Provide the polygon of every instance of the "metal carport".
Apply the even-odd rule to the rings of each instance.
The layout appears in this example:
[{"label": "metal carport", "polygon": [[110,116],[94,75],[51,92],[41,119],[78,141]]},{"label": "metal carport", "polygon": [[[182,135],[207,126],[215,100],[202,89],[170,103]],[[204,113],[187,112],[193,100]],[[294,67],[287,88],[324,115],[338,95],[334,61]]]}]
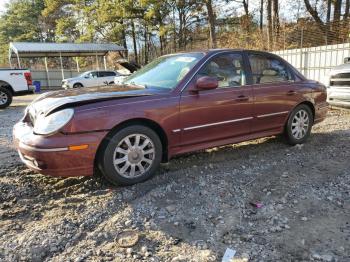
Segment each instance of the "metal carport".
[{"label": "metal carport", "polygon": [[[72,58],[91,56],[95,56],[96,58],[97,67],[99,68],[98,59],[99,56],[103,56],[104,66],[106,70],[106,56],[108,52],[119,52],[120,56],[124,57],[123,52],[127,51],[125,48],[112,43],[55,43],[21,42],[12,42],[9,46],[9,63],[12,68],[12,59],[15,58],[17,59],[18,66],[21,67],[20,58],[36,58],[40,57],[44,58],[46,72],[48,75],[47,57],[59,57],[61,66],[62,78],[64,78],[64,71],[63,66],[62,57],[74,57]],[[79,72],[79,63],[77,59],[75,59],[77,65],[77,69]]]}]

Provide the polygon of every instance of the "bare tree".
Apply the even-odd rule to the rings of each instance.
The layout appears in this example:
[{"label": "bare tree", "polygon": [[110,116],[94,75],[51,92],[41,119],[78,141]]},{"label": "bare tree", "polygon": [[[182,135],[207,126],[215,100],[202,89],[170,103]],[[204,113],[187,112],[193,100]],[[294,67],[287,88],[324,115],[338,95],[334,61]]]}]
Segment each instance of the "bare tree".
[{"label": "bare tree", "polygon": [[334,3],[334,9],[333,20],[336,24],[336,25],[340,24],[338,23],[340,20],[341,14],[342,0],[335,0]]},{"label": "bare tree", "polygon": [[209,28],[210,40],[210,44],[211,48],[216,48],[217,43],[216,42],[215,24],[215,15],[213,10],[212,1],[213,0],[206,0],[205,3],[207,9],[208,17]]},{"label": "bare tree", "polygon": [[324,34],[327,31],[326,26],[322,20],[316,8],[312,7],[309,0],[304,0],[305,5],[307,10],[313,18],[318,26]]},{"label": "bare tree", "polygon": [[263,29],[263,23],[264,7],[264,0],[260,0],[260,31],[264,30]]},{"label": "bare tree", "polygon": [[349,18],[350,8],[350,0],[346,0],[345,4],[345,8],[344,19],[348,19]]},{"label": "bare tree", "polygon": [[276,36],[276,39],[280,38],[279,37],[280,29],[279,12],[279,1],[277,0],[273,0],[273,24],[274,32]]},{"label": "bare tree", "polygon": [[330,23],[331,15],[332,4],[332,0],[327,0],[327,17],[326,19],[328,25]]},{"label": "bare tree", "polygon": [[267,13],[268,29],[268,37],[269,45],[269,49],[271,49],[273,40],[273,32],[272,15],[272,0],[267,0]]},{"label": "bare tree", "polygon": [[132,34],[133,46],[134,50],[135,62],[138,63],[138,59],[137,44],[135,29],[135,24],[133,19],[131,22],[131,30]]}]

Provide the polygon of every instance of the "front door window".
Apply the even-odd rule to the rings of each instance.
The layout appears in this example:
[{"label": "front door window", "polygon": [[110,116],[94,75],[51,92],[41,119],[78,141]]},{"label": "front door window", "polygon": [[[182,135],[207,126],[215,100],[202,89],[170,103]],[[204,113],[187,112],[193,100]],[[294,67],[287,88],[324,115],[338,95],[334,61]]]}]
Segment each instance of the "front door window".
[{"label": "front door window", "polygon": [[213,57],[198,73],[197,78],[204,76],[208,76],[217,78],[219,82],[219,88],[238,87],[242,86],[246,84],[246,80],[243,65],[243,59],[241,54],[223,54]]}]

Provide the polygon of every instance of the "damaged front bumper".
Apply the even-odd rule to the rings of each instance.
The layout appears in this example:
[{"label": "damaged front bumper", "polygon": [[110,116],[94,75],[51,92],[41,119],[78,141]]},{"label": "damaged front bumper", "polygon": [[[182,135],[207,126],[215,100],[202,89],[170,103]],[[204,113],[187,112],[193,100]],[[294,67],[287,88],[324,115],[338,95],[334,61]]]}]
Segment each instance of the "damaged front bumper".
[{"label": "damaged front bumper", "polygon": [[79,176],[89,176],[93,175],[95,156],[100,143],[106,134],[106,132],[94,132],[82,134],[69,134],[69,135],[58,133],[52,136],[47,137],[34,134],[32,126],[30,124],[23,122],[18,122],[13,129],[13,138],[15,146],[23,163],[32,170],[45,175],[66,177]]}]

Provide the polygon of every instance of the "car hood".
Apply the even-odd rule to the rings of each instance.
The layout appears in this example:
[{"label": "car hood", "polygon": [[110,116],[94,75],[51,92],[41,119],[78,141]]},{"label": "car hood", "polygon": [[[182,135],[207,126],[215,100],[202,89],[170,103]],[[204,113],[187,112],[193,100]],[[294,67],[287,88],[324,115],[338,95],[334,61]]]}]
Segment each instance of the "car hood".
[{"label": "car hood", "polygon": [[93,103],[101,101],[134,97],[146,96],[155,95],[160,90],[148,89],[136,86],[129,86],[121,85],[119,86],[108,86],[87,88],[83,88],[49,92],[41,95],[37,98],[28,106],[27,110],[29,110],[32,115],[44,114],[47,115],[56,110],[67,107],[72,107],[78,105]]},{"label": "car hood", "polygon": [[333,68],[332,69],[330,73],[331,75],[339,73],[348,72],[350,72],[350,63],[346,63],[346,64],[339,65]]},{"label": "car hood", "polygon": [[64,80],[61,81],[66,82],[76,80],[82,78],[78,76],[75,77],[62,79]]}]

